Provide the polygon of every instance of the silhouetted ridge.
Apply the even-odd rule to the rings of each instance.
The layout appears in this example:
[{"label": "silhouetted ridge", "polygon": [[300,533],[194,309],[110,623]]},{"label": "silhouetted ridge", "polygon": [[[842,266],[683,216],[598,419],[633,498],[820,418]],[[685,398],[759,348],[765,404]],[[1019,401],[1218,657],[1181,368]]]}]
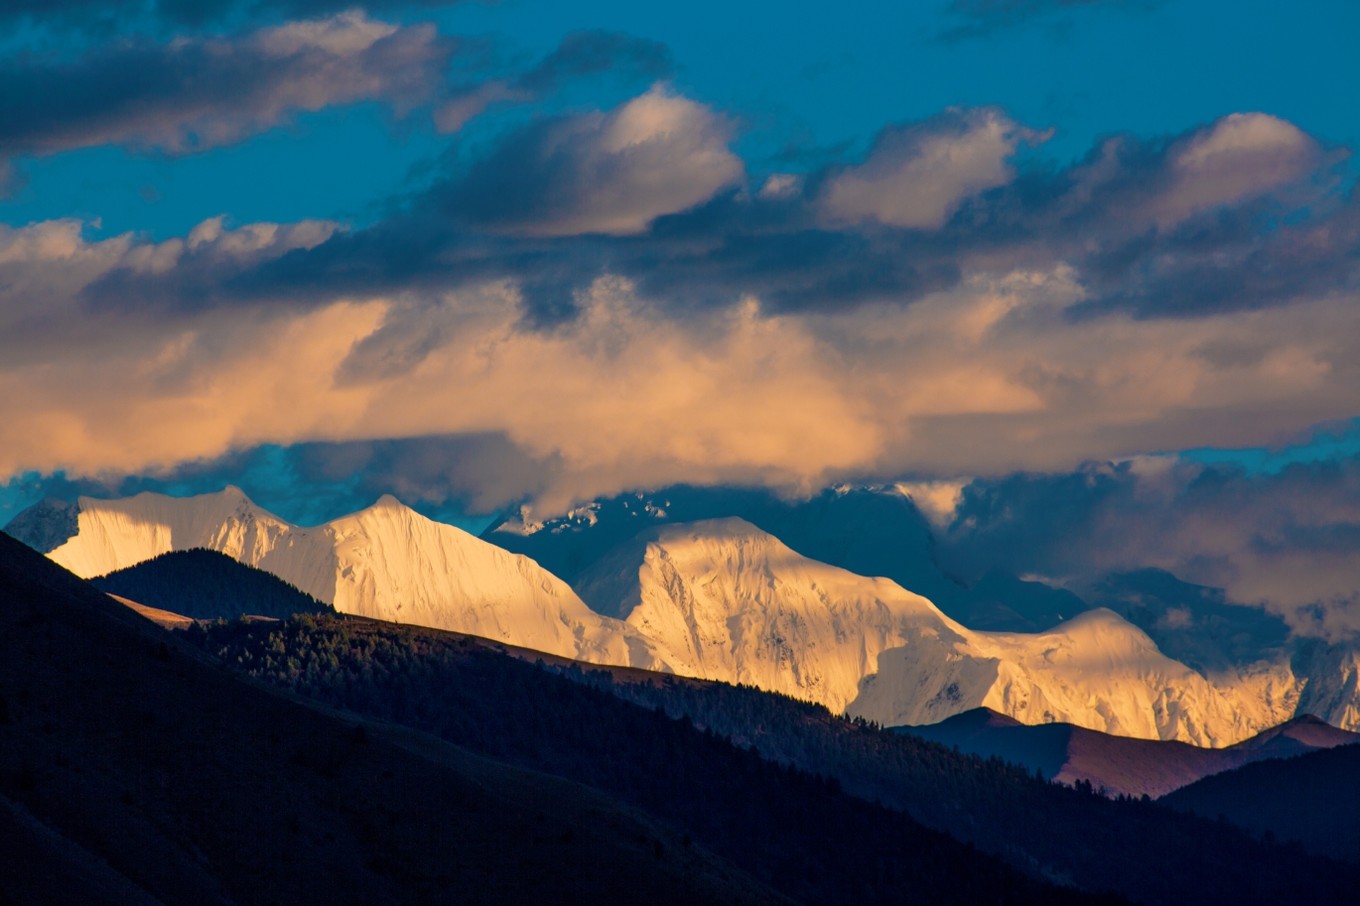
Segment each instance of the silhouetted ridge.
[{"label": "silhouetted ridge", "polygon": [[276,576],[215,551],[197,548],[184,551],[169,552],[138,564],[91,580],[99,589],[146,605],[197,619],[235,619],[244,615],[284,618],[301,613],[334,613],[333,609]]},{"label": "silhouetted ridge", "polygon": [[[995,863],[977,853],[967,862],[904,817],[958,836],[1033,875],[1100,891],[1112,888],[1138,901],[1272,903],[1291,898],[1332,899],[1360,878],[1289,851],[1255,842],[1229,827],[1175,814],[1149,802],[1115,801],[1037,780],[1032,773],[997,761],[985,761],[829,714],[820,706],[756,690],[634,670],[584,665],[463,635],[358,620],[304,617],[286,624],[200,626],[192,633],[211,651],[257,677],[335,705],[428,730],[488,754],[599,786],[659,814],[766,881],[800,899],[934,902],[981,895],[998,876]],[[1034,897],[1033,889],[1010,887],[1002,899]],[[769,773],[754,756],[798,770]],[[865,801],[853,807],[838,789]],[[609,698],[642,705],[642,712]],[[869,806],[884,803],[899,814]],[[956,885],[968,877],[968,894]]]},{"label": "silhouetted ridge", "polygon": [[1319,749],[1360,742],[1360,734],[1336,728],[1311,715],[1295,718],[1229,747],[1215,749],[1198,747],[1175,741],[1146,740],[1112,735],[1063,723],[1027,726],[984,708],[958,714],[936,724],[895,728],[897,732],[937,742],[983,757],[996,757],[1041,773],[1046,778],[1069,784],[1083,782],[1109,794],[1158,797],[1206,777],[1268,758],[1294,757]]},{"label": "silhouetted ridge", "polygon": [[301,904],[382,903],[781,902],[769,889],[631,808],[582,786],[489,761],[423,734],[326,712],[249,683],[9,536],[0,535],[0,864],[0,902],[25,903]]},{"label": "silhouetted ridge", "polygon": [[1311,852],[1360,864],[1360,744],[1351,744],[1283,759],[1265,760],[1207,778],[1176,791],[1160,800],[1166,806],[1212,818],[1223,818],[1239,826],[1282,842],[1295,842]]},{"label": "silhouetted ridge", "polygon": [[844,794],[835,781],[767,761],[658,708],[638,706],[505,654],[476,638],[349,619],[302,618],[281,625],[241,624],[199,627],[190,634],[227,662],[242,665],[250,674],[337,706],[422,729],[485,754],[602,788],[662,818],[769,885],[804,903],[900,902],[904,895],[925,903],[1084,901],[1088,898],[1031,880],[993,858],[918,824],[908,816]]}]

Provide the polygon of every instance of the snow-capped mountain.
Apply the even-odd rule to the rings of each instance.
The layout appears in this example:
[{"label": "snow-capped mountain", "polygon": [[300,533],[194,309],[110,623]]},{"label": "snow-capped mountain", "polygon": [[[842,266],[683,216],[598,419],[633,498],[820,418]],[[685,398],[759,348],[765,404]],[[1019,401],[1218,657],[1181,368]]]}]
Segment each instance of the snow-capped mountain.
[{"label": "snow-capped mountain", "polygon": [[82,577],[95,577],[170,551],[199,547],[215,550],[272,573],[344,613],[467,632],[577,659],[625,664],[631,661],[629,641],[637,650],[636,661],[648,665],[647,646],[624,625],[593,613],[566,584],[527,558],[504,551],[457,528],[424,518],[388,495],[361,511],[311,529],[291,525],[255,505],[234,487],[219,493],[179,499],[148,493],[121,500],[79,499],[76,534],[49,552],[50,558]]},{"label": "snow-capped mountain", "polygon": [[[359,512],[313,528],[294,526],[252,504],[238,489],[183,500],[149,493],[113,502],[82,497],[74,509],[48,506],[25,527],[54,543],[49,556],[83,577],[100,575],[170,551],[204,546],[271,572],[342,612],[465,632],[576,659],[748,684],[814,701],[888,725],[931,723],[975,707],[987,707],[1027,723],[1059,721],[1115,734],[1223,746],[1291,718],[1303,706],[1342,727],[1358,726],[1355,653],[1322,647],[1294,667],[1287,659],[1210,676],[1166,655],[1145,632],[1107,608],[1093,609],[1040,633],[975,631],[892,579],[868,577],[809,557],[745,520],[732,518],[676,524],[644,511],[631,538],[575,575],[574,588],[534,561],[417,514],[389,496]],[[805,543],[829,543],[831,530],[804,528]]]},{"label": "snow-capped mountain", "polygon": [[598,610],[623,619],[656,644],[659,655],[678,672],[697,677],[746,683],[823,703],[839,713],[855,700],[863,677],[876,671],[880,655],[926,638],[928,647],[951,650],[966,630],[949,620],[930,601],[886,579],[867,578],[800,556],[776,538],[737,518],[665,526],[651,530],[615,552],[577,582],[583,597]]},{"label": "snow-capped mountain", "polygon": [[736,517],[761,528],[804,556],[863,575],[886,577],[931,599],[948,614],[966,590],[935,563],[931,529],[910,495],[899,486],[863,487],[838,486],[803,500],[786,500],[766,489],[750,488],[676,486],[645,494],[633,493],[595,501],[551,519],[536,522],[526,510],[488,528],[481,537],[507,549],[531,557],[578,589],[578,577],[620,544],[655,526]]},{"label": "snow-capped mountain", "polygon": [[1200,674],[1162,654],[1146,634],[1110,610],[1089,611],[1045,633],[974,632],[946,616],[928,600],[887,579],[865,577],[800,556],[776,538],[737,518],[655,528],[617,551],[577,583],[586,601],[622,619],[653,641],[661,658],[683,674],[752,684],[824,703],[830,708],[890,725],[931,723],[981,705],[1029,723],[1065,722],[1116,734],[1220,746],[1242,739],[1290,716],[1237,708]]}]

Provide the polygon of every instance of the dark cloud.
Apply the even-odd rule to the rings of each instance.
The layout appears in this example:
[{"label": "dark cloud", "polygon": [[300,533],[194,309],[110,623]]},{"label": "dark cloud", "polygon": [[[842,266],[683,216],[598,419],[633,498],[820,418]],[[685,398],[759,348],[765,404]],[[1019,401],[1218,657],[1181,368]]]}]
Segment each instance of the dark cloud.
[{"label": "dark cloud", "polygon": [[1336,639],[1360,634],[1360,564],[1354,556],[1360,541],[1360,456],[1326,461],[1297,463],[1272,473],[1253,473],[1232,465],[1150,460],[1088,466],[1073,473],[1027,474],[976,480],[964,488],[950,525],[941,534],[940,556],[949,568],[974,577],[989,570],[1050,577],[1098,598],[1126,582],[1109,580],[1108,574],[1148,568],[1163,569],[1189,582],[1226,590],[1228,602],[1262,606],[1284,618],[1296,632]]},{"label": "dark cloud", "polygon": [[608,112],[561,117],[534,123],[507,136],[495,150],[428,194],[425,201],[453,220],[496,233],[544,236],[641,233],[655,218],[694,207],[743,178],[743,163],[727,149],[733,126],[706,107],[659,87]]},{"label": "dark cloud", "polygon": [[1076,307],[1073,313],[1079,316],[1111,311],[1128,311],[1139,317],[1191,317],[1212,312],[1254,310],[1285,304],[1298,299],[1360,290],[1360,200],[1353,193],[1335,213],[1295,223],[1281,223],[1269,204],[1257,204],[1212,216],[1166,234],[1148,234],[1123,244],[1113,244],[1091,256],[1082,268],[1095,295],[1090,302]]},{"label": "dark cloud", "polygon": [[351,481],[356,498],[372,498],[388,492],[424,513],[486,514],[540,492],[551,484],[559,465],[553,458],[534,457],[497,432],[380,441],[298,445],[288,451],[301,484],[323,485]]},{"label": "dark cloud", "polygon": [[497,432],[368,442],[306,443],[286,446],[264,445],[178,465],[172,469],[133,475],[111,474],[95,477],[74,477],[63,474],[22,474],[0,484],[0,529],[21,510],[47,497],[73,502],[77,497],[120,498],[147,491],[180,496],[217,492],[230,483],[242,488],[252,500],[290,522],[312,526],[362,509],[389,492],[424,515],[475,529],[489,521],[498,508],[519,500],[550,482],[556,467],[552,459],[533,458]]},{"label": "dark cloud", "polygon": [[73,28],[94,32],[108,32],[124,27],[154,29],[160,26],[184,26],[199,27],[216,24],[238,22],[253,18],[289,18],[323,16],[358,8],[378,12],[451,6],[462,0],[273,0],[7,0],[0,8],[0,22],[26,22],[39,27],[68,29]]},{"label": "dark cloud", "polygon": [[430,99],[438,89],[453,45],[437,37],[431,26],[395,27],[352,12],[334,18],[297,23],[245,33],[233,38],[188,38],[162,44],[142,39],[111,43],[73,62],[35,56],[12,57],[0,66],[0,158],[50,154],[70,149],[110,143],[177,154],[189,153],[233,142],[287,121],[294,113],[365,100],[382,100],[400,112]]},{"label": "dark cloud", "polygon": [[578,32],[566,36],[556,49],[532,68],[515,79],[514,86],[538,94],[557,90],[575,79],[605,73],[618,73],[628,77],[652,80],[664,79],[672,74],[674,65],[669,49],[661,43],[620,33],[599,30]]},{"label": "dark cloud", "polygon": [[939,38],[945,41],[955,41],[987,37],[999,32],[1038,20],[1051,21],[1057,16],[1086,8],[1099,6],[1127,11],[1146,11],[1162,5],[1166,0],[951,0],[948,10],[960,23],[941,32]]},{"label": "dark cloud", "polygon": [[[360,232],[340,233],[318,246],[218,268],[186,258],[178,267],[157,273],[113,271],[87,289],[87,298],[150,300],[196,307],[244,299],[296,300],[303,305],[341,293],[384,293],[458,288],[490,280],[510,280],[522,287],[527,323],[550,327],[575,315],[574,297],[605,273],[628,277],[646,295],[677,312],[726,307],[754,295],[768,312],[836,312],[870,304],[908,305],[977,275],[1070,266],[1085,295],[1064,313],[1075,320],[1123,313],[1144,319],[1197,317],[1282,306],[1360,287],[1360,199],[1338,179],[1345,151],[1326,148],[1286,122],[1261,114],[1228,117],[1178,136],[1142,140],[1126,135],[1103,140],[1084,158],[1066,167],[1004,161],[1012,127],[994,116],[984,130],[953,127],[915,136],[910,146],[956,141],[976,151],[980,134],[988,174],[1003,163],[1016,171],[1006,184],[968,189],[972,177],[956,178],[938,228],[826,217],[830,188],[850,170],[842,166],[774,182],[774,189],[754,192],[740,182],[740,163],[727,149],[728,125],[696,103],[655,90],[613,111],[539,121],[512,132],[478,158],[449,157],[426,189],[404,199],[387,219]],[[618,140],[644,107],[645,141]],[[910,176],[938,173],[946,148],[931,146],[932,166]]]},{"label": "dark cloud", "polygon": [[556,49],[532,66],[512,76],[486,78],[487,71],[494,70],[494,63],[485,59],[478,61],[476,77],[471,83],[452,90],[450,98],[436,111],[436,123],[442,131],[453,132],[495,105],[509,103],[529,103],[560,90],[570,83],[606,73],[628,83],[639,81],[653,82],[668,77],[675,67],[668,48],[661,43],[614,32],[593,30],[568,34]]}]

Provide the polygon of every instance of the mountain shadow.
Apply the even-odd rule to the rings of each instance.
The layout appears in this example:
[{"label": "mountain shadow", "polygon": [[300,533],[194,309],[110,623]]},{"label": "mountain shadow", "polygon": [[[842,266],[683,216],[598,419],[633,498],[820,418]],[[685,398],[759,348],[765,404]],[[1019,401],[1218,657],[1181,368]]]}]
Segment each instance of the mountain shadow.
[{"label": "mountain shadow", "polygon": [[1028,876],[997,859],[921,825],[905,813],[844,794],[836,781],[773,762],[657,708],[640,707],[514,656],[478,638],[351,618],[301,618],[281,624],[248,623],[200,625],[189,633],[205,650],[256,677],[333,706],[423,730],[493,758],[589,784],[646,811],[781,893],[805,903],[896,903],[908,898],[928,903],[1090,902],[1097,899]]}]

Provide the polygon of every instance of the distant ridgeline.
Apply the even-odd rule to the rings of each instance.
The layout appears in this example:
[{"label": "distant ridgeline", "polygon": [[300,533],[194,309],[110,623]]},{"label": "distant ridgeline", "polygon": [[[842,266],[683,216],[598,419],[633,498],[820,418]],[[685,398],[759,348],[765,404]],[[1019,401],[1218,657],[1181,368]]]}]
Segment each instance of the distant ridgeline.
[{"label": "distant ridgeline", "polygon": [[233,619],[246,615],[286,618],[299,613],[335,613],[332,608],[272,574],[237,561],[222,553],[200,548],[166,553],[130,567],[93,579],[92,583],[102,591],[130,599],[138,603],[196,619]]}]

